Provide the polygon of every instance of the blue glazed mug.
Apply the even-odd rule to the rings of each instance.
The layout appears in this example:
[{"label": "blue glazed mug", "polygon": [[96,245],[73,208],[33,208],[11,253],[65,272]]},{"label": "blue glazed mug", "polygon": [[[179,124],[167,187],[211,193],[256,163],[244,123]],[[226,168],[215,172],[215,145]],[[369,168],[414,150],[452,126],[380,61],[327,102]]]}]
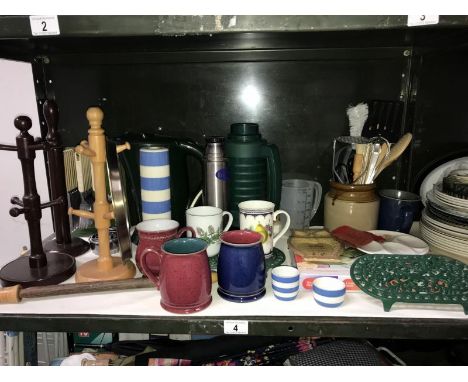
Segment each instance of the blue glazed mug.
[{"label": "blue glazed mug", "polygon": [[395,231],[409,234],[413,221],[418,219],[422,208],[420,196],[409,192],[391,189],[384,189],[379,191],[380,201],[378,225],[378,230],[384,230]]},{"label": "blue glazed mug", "polygon": [[217,267],[218,285],[218,294],[224,299],[235,302],[248,302],[257,300],[265,295],[266,270],[264,253],[261,242],[263,236],[259,233],[247,230],[235,230],[222,233],[220,238],[221,244]]}]

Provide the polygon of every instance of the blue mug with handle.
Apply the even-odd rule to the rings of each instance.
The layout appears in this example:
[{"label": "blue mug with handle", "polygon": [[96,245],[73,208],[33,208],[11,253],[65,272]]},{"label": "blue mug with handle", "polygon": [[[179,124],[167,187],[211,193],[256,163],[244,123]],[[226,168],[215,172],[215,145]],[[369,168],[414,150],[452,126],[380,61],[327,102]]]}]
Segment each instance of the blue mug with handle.
[{"label": "blue mug with handle", "polygon": [[395,231],[409,234],[413,221],[419,219],[420,213],[422,208],[420,196],[410,192],[392,189],[384,189],[379,191],[380,201],[378,225],[378,230],[384,230]]},{"label": "blue mug with handle", "polygon": [[222,233],[220,238],[221,244],[217,265],[218,287],[218,294],[224,299],[234,302],[248,302],[257,300],[265,295],[266,268],[264,254],[261,241],[263,237],[260,233],[247,230],[235,230]]}]

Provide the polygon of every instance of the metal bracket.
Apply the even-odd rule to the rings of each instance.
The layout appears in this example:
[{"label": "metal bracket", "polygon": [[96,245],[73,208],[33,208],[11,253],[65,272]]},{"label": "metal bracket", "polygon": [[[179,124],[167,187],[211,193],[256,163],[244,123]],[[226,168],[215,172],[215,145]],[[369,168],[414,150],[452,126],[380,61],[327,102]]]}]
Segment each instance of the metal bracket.
[{"label": "metal bracket", "polygon": [[[38,117],[40,125],[41,137],[42,141],[47,136],[47,125],[43,113],[43,103],[48,99],[54,99],[55,95],[52,87],[53,83],[50,77],[50,72],[48,69],[48,64],[50,64],[50,57],[43,55],[38,55],[32,61],[32,69],[35,89],[37,110],[38,110]],[[47,179],[48,191],[49,199],[51,196],[51,192],[50,175],[48,169],[48,160],[46,151],[43,152]],[[56,223],[53,221],[54,227]],[[53,214],[52,219],[54,220]]]},{"label": "metal bracket", "polygon": [[[413,48],[408,48],[403,51],[403,54],[406,58],[406,66],[402,76],[401,84],[400,99],[404,104],[402,116],[401,135],[402,135],[408,132],[412,133],[414,137],[414,123],[415,106],[419,74],[421,69],[421,57],[413,53],[415,53]],[[406,151],[398,162],[396,172],[396,188],[399,189],[408,190],[410,185],[411,180],[412,146],[414,143],[414,139],[409,150]]]}]

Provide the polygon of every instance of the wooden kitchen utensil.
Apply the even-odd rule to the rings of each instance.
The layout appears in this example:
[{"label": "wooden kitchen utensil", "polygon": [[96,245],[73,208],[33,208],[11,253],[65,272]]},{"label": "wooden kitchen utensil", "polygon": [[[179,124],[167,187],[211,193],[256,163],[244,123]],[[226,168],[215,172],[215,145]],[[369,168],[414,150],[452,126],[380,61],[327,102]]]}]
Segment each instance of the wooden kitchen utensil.
[{"label": "wooden kitchen utensil", "polygon": [[[381,150],[377,161],[376,168],[376,174],[379,168],[384,161],[385,160],[386,160],[390,152],[390,144],[386,142],[382,144],[381,145]],[[376,176],[376,175],[374,175],[374,180]]]},{"label": "wooden kitchen utensil", "polygon": [[148,288],[155,288],[151,281],[143,277],[134,279],[91,282],[76,283],[47,286],[43,286],[24,288],[24,289],[19,285],[17,285],[0,289],[0,304],[5,303],[19,303],[24,298],[35,298],[55,296],[112,291],[119,290],[126,290]]},{"label": "wooden kitchen utensil", "polygon": [[[83,265],[77,270],[76,277],[76,282],[128,279],[134,277],[136,270],[135,265],[125,256],[123,259],[119,257],[112,257],[110,253],[109,235],[110,221],[115,218],[114,210],[111,206],[107,199],[106,180],[107,173],[106,166],[107,159],[106,150],[106,138],[102,124],[104,114],[100,108],[96,107],[92,107],[87,110],[87,118],[90,125],[88,141],[83,141],[74,149],[77,153],[88,156],[90,158],[93,169],[95,192],[95,200],[93,208],[93,212],[80,210],[75,210],[69,207],[69,213],[78,216],[94,220],[94,224],[98,234],[99,248],[99,258],[88,262]],[[115,146],[117,153],[130,148],[130,144],[126,143],[122,145]]]},{"label": "wooden kitchen utensil", "polygon": [[356,150],[353,163],[353,182],[357,181],[357,180],[360,176],[362,172],[364,159],[364,155],[367,148],[367,144],[356,144]]},{"label": "wooden kitchen utensil", "polygon": [[412,133],[407,133],[401,137],[400,140],[391,147],[390,152],[386,159],[381,163],[375,174],[374,179],[386,168],[398,159],[409,145],[412,139]]}]

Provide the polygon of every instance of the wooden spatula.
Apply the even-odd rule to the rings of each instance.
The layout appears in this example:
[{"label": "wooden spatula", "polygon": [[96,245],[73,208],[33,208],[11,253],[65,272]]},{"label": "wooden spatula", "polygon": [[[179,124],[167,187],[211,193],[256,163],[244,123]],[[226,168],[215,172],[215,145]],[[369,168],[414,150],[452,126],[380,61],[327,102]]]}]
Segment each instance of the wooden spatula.
[{"label": "wooden spatula", "polygon": [[409,145],[412,139],[412,133],[407,133],[402,136],[398,142],[393,145],[390,150],[390,154],[388,156],[379,166],[375,174],[374,179],[386,168],[389,166],[399,158]]}]

